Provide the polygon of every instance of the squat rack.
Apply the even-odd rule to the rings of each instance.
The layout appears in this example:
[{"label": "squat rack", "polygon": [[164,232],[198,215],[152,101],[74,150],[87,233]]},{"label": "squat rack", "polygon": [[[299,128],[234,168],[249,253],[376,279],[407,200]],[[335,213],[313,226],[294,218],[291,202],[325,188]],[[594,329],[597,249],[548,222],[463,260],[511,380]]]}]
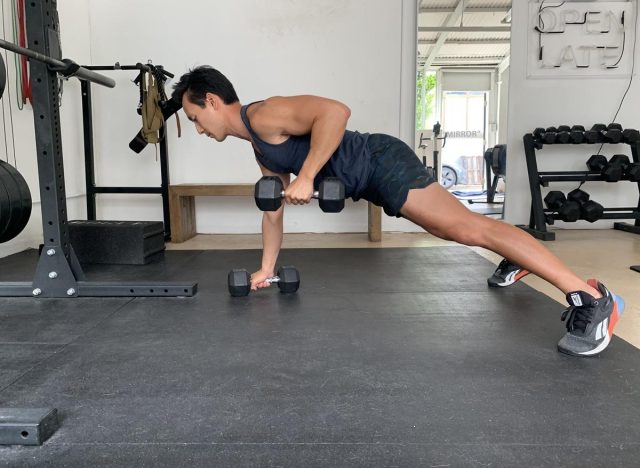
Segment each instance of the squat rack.
[{"label": "squat rack", "polygon": [[86,281],[82,269],[69,240],[62,148],[59,106],[60,102],[58,75],[72,76],[113,88],[116,82],[110,78],[81,66],[70,60],[61,60],[57,0],[46,2],[26,2],[26,17],[28,40],[33,49],[25,49],[5,41],[0,42],[1,47],[32,58],[30,66],[33,97],[33,110],[36,142],[44,243],[32,282],[0,282],[0,296],[9,297],[71,298],[84,297],[193,296],[197,290],[197,282],[135,282],[131,283]]}]

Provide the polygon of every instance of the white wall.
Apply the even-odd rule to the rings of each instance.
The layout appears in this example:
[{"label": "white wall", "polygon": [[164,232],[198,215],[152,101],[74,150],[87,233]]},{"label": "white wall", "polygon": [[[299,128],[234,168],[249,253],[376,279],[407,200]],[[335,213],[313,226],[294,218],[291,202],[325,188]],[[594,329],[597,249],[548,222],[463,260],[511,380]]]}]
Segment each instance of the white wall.
[{"label": "white wall", "polygon": [[[188,7],[169,0],[132,2],[123,0],[99,1],[66,0],[58,2],[63,55],[83,64],[131,64],[150,59],[178,75],[197,65],[209,64],[218,68],[232,80],[243,104],[273,95],[312,93],[342,100],[352,108],[351,129],[397,135],[412,145],[415,109],[416,0],[390,2],[386,0],[302,1],[221,0],[213,4],[204,0],[189,2]],[[136,156],[127,146],[141,125],[136,109],[138,90],[131,82],[135,72],[106,72],[118,82],[115,90],[93,85],[94,129],[96,160],[96,181],[98,185],[159,185],[159,166],[153,146]],[[174,119],[169,123],[170,174],[172,183],[205,182],[255,182],[260,175],[248,143],[237,140],[217,144],[198,136],[182,113],[183,138],[177,139]],[[81,106],[77,79],[66,82],[61,111],[69,219],[86,218]],[[1,257],[41,243],[41,223],[32,111],[30,106],[18,113],[12,100],[18,166],[32,189],[34,204],[32,219],[23,233],[11,242],[0,245]],[[197,198],[198,232],[234,233],[259,232],[261,217],[250,198]],[[287,208],[285,232],[364,232],[367,225],[366,203],[348,203],[343,213],[324,215],[315,206]],[[98,197],[98,217],[102,219],[127,219],[162,220],[161,199],[150,195],[102,195]],[[383,230],[420,230],[404,220],[383,217]],[[9,0],[3,0],[7,11],[11,11]],[[10,64],[10,81],[14,70]]]},{"label": "white wall", "polygon": [[[25,230],[13,240],[0,245],[0,257],[15,253],[31,247],[37,247],[42,241],[40,197],[36,159],[35,138],[32,109],[30,105],[25,106],[23,111],[18,110],[16,101],[14,53],[2,51],[8,69],[7,86],[1,102],[4,108],[5,125],[0,128],[0,136],[2,143],[0,152],[2,160],[6,160],[4,141],[6,136],[9,149],[9,162],[13,165],[14,143],[17,167],[29,185],[33,201],[33,208],[31,218]],[[82,134],[82,118],[79,81],[73,79],[65,82],[61,111],[61,118],[66,186],[69,202],[68,211],[70,219],[86,217],[83,194],[85,193],[84,180]],[[58,3],[62,35],[61,36],[63,56],[72,58],[79,63],[90,63],[89,38],[89,8],[84,0],[65,0]],[[3,18],[3,31],[8,41],[13,37],[11,22],[11,0],[2,0],[5,14]],[[14,116],[12,133],[10,115]]]},{"label": "white wall", "polygon": [[[92,60],[95,64],[130,63],[151,59],[178,76],[196,65],[208,64],[220,69],[233,83],[243,104],[275,95],[316,94],[341,100],[353,109],[349,129],[412,136],[415,96],[415,0],[391,1],[386,0],[306,1],[221,0],[214,3],[204,0],[193,1],[186,4],[167,0],[153,1],[89,1],[91,29]],[[136,156],[126,146],[141,124],[135,110],[137,90],[130,82],[131,74],[120,72],[112,75],[118,82],[117,90],[96,89],[94,107],[98,184],[158,185],[159,174],[153,146]],[[236,182],[254,183],[260,175],[249,143],[231,138],[221,144],[197,135],[182,113],[183,137],[177,140],[174,120],[169,125],[170,174],[172,183]],[[203,233],[230,233],[259,232],[261,217],[250,198],[201,197],[197,199],[197,231]],[[288,207],[285,219],[285,232],[332,232],[367,231],[366,203],[348,203],[342,214],[324,215],[314,206]],[[98,205],[98,216],[107,219],[161,219],[161,204],[152,197],[103,196]],[[414,30],[403,31],[403,22],[413,21]],[[385,220],[385,227],[394,226],[395,220]],[[401,112],[412,116],[401,123]]]},{"label": "white wall", "polygon": [[[572,78],[552,79],[528,78],[526,73],[527,55],[527,36],[530,32],[528,21],[529,2],[513,2],[509,94],[509,119],[508,138],[509,152],[507,168],[507,192],[505,212],[505,220],[515,224],[528,223],[530,210],[530,194],[522,138],[524,134],[532,131],[536,127],[581,124],[588,128],[595,123],[609,123],[613,118],[630,78]],[[591,154],[597,152],[599,145],[547,146],[538,153],[538,170],[584,170],[586,161]],[[634,206],[638,203],[638,189],[636,184],[625,182],[608,184],[604,182],[589,182],[582,187],[591,194],[591,198],[607,207]],[[616,121],[625,127],[639,128],[638,104],[640,100],[640,87],[636,77]],[[610,228],[614,221],[601,220],[592,225],[586,222],[572,223],[555,222],[557,226],[568,228],[585,227]],[[617,153],[630,154],[629,145],[605,145],[602,152],[608,157]],[[577,187],[577,183],[556,183],[550,188],[567,192]],[[635,51],[636,74],[640,65],[640,48]]]},{"label": "white wall", "polygon": [[509,83],[510,67],[508,67],[503,71],[498,73],[498,133],[495,141],[499,144],[507,144],[509,123],[508,107],[509,89]]}]

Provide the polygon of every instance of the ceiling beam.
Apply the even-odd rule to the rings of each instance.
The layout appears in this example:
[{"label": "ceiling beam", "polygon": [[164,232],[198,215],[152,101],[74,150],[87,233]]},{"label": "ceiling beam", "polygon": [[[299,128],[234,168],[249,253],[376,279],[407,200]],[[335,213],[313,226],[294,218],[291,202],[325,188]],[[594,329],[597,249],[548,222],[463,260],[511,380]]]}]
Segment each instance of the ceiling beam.
[{"label": "ceiling beam", "polygon": [[437,27],[419,27],[417,32],[440,33],[450,33],[455,32],[459,33],[472,32],[511,32],[511,26],[443,26],[439,26]]},{"label": "ceiling beam", "polygon": [[[511,7],[469,7],[465,9],[465,13],[507,13]],[[422,7],[419,9],[419,13],[453,13],[456,9],[452,7]]]},{"label": "ceiling beam", "polygon": [[[453,44],[456,45],[501,45],[510,44],[510,39],[486,39],[468,40],[450,39],[445,41],[447,45]],[[434,45],[437,41],[435,40],[423,39],[419,39],[417,44],[429,45]]]},{"label": "ceiling beam", "polygon": [[[439,51],[446,41],[449,33],[444,31],[438,31],[439,33],[435,44],[431,48],[423,66],[425,73],[433,61],[438,55]],[[447,26],[451,26],[457,22],[462,16],[465,8],[465,0],[459,0],[453,12],[449,14],[444,23]],[[419,27],[418,30],[420,33],[423,28]]]},{"label": "ceiling beam", "polygon": [[[434,65],[447,64],[458,64],[462,65],[483,64],[492,64],[497,65],[505,60],[505,56],[491,56],[489,57],[452,57],[436,58],[433,62]],[[422,57],[418,58],[418,64],[422,63]]]},{"label": "ceiling beam", "polygon": [[510,65],[510,53],[508,53],[499,65],[498,68],[500,74],[502,74]]},{"label": "ceiling beam", "polygon": [[490,59],[458,59],[454,57],[448,57],[445,59],[437,59],[432,62],[431,67],[481,67],[479,66],[496,68],[500,65],[501,57],[498,57]]},{"label": "ceiling beam", "polygon": [[[498,63],[502,62],[506,58],[503,56],[490,56],[488,57],[449,57],[437,58],[435,61],[443,63],[460,62],[460,63],[465,62],[465,63],[470,62],[498,62]],[[421,62],[421,59],[417,60]]]}]

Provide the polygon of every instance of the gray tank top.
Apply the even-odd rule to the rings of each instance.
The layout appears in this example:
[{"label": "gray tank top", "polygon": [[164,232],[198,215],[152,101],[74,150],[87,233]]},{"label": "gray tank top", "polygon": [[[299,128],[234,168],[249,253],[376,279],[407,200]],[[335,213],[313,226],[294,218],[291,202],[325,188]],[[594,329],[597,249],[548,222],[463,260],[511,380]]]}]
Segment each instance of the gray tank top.
[{"label": "gray tank top", "polygon": [[[358,200],[368,181],[369,169],[369,151],[367,145],[369,134],[346,130],[342,141],[330,159],[320,171],[313,182],[316,190],[322,178],[331,176],[340,178],[345,186],[345,196]],[[291,173],[298,175],[310,149],[310,134],[304,135],[292,135],[285,141],[279,144],[271,144],[262,140],[253,130],[247,116],[247,109],[253,103],[241,107],[241,118],[259,151],[254,150],[258,161],[267,169],[276,173]]]}]

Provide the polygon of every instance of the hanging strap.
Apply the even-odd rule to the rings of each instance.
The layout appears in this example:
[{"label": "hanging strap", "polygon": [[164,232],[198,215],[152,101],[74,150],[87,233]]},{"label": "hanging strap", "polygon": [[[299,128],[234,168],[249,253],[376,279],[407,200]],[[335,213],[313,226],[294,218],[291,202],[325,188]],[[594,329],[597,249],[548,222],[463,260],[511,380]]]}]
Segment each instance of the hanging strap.
[{"label": "hanging strap", "polygon": [[147,143],[157,144],[160,140],[160,130],[164,124],[164,119],[159,104],[159,97],[158,83],[153,73],[145,72],[142,79],[143,92],[141,109],[143,125],[142,130],[143,137]]}]

